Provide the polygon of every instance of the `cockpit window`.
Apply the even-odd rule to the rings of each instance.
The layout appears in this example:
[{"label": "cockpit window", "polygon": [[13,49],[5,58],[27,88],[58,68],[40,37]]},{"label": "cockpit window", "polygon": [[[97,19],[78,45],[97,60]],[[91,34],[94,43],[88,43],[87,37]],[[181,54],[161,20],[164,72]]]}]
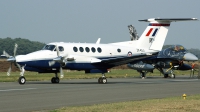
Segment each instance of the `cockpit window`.
[{"label": "cockpit window", "polygon": [[[54,45],[45,45],[42,50],[45,50],[56,51],[56,46]],[[58,47],[59,51],[64,51],[64,48],[61,46]]]},{"label": "cockpit window", "polygon": [[181,45],[175,45],[171,46],[171,49],[175,51],[187,51],[187,49],[186,49]]},{"label": "cockpit window", "polygon": [[60,50],[61,52],[65,50],[64,49],[62,46],[57,47],[59,48],[59,52]]},{"label": "cockpit window", "polygon": [[48,50],[53,51],[55,49],[55,45],[45,45],[42,50]]},{"label": "cockpit window", "polygon": [[[58,46],[59,51],[62,51],[60,52],[64,51],[64,48],[62,46]],[[56,51],[56,49],[53,50]]]}]

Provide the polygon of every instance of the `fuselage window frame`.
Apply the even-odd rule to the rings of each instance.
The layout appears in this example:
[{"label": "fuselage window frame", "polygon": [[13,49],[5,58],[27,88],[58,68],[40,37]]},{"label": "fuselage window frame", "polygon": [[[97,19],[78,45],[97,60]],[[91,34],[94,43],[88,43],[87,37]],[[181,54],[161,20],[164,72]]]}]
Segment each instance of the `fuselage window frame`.
[{"label": "fuselage window frame", "polygon": [[85,50],[88,54],[90,51],[89,47],[86,47]]},{"label": "fuselage window frame", "polygon": [[99,47],[98,46],[97,50],[100,54],[102,51],[103,50]]},{"label": "fuselage window frame", "polygon": [[78,52],[78,48],[74,46],[73,49],[74,52]]},{"label": "fuselage window frame", "polygon": [[85,52],[84,51],[83,47],[79,47],[79,51],[81,52]]},{"label": "fuselage window frame", "polygon": [[92,46],[91,50],[94,54],[96,51],[97,50],[93,47]]}]

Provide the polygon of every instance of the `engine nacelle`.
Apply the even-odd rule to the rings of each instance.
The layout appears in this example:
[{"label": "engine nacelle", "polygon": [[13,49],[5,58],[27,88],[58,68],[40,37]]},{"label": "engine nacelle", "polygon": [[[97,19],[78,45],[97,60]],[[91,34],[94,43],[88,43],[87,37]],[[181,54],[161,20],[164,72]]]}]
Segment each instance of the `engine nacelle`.
[{"label": "engine nacelle", "polygon": [[127,65],[128,67],[139,71],[143,70],[148,71],[150,71],[154,69],[154,66],[153,65],[141,62],[137,62],[139,63],[129,64]]}]

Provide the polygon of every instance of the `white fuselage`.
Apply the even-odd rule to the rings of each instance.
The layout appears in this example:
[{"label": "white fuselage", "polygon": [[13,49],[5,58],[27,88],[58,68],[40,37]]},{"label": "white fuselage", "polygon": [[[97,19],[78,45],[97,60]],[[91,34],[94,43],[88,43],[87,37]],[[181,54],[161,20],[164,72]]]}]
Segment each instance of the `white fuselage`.
[{"label": "white fuselage", "polygon": [[[59,56],[63,57],[66,64],[67,65],[63,68],[77,69],[76,68],[71,67],[70,63],[74,65],[72,66],[80,65],[80,63],[84,63],[86,67],[88,65],[86,64],[97,63],[101,63],[102,60],[111,60],[111,59],[127,57],[134,56],[143,55],[147,53],[147,50],[149,53],[158,52],[146,49],[139,50],[134,46],[136,46],[134,41],[129,41],[125,42],[107,44],[103,44],[87,43],[66,43],[62,42],[52,43],[46,44],[48,45],[52,45],[64,48],[60,51],[59,52]],[[40,68],[40,67],[47,68],[52,66],[49,66],[49,62],[53,60],[54,58],[58,57],[57,52],[54,47],[53,49],[49,50],[45,49],[27,54],[28,55],[22,55],[16,56],[16,62],[23,66],[35,67]],[[60,66],[58,63],[53,66],[54,67],[56,68]],[[69,61],[66,59],[71,59],[73,58],[74,60]],[[78,69],[82,69],[80,68],[82,67],[78,68]]]}]

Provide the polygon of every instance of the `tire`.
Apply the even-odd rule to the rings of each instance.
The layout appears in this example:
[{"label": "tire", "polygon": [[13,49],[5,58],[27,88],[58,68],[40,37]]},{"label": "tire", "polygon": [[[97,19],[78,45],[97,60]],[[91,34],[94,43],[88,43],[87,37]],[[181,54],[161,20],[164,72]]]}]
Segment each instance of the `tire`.
[{"label": "tire", "polygon": [[52,77],[51,82],[54,83],[55,83],[55,77]]},{"label": "tire", "polygon": [[164,78],[168,78],[168,74],[164,74]]},{"label": "tire", "polygon": [[175,78],[175,74],[173,74],[172,73],[171,78]]},{"label": "tire", "polygon": [[102,84],[106,84],[107,83],[107,79],[105,78],[102,79]]},{"label": "tire", "polygon": [[26,83],[26,80],[24,76],[20,76],[22,77],[19,77],[18,81],[20,85],[21,84],[22,85]]},{"label": "tire", "polygon": [[59,81],[60,81],[58,77],[57,77],[54,79],[55,83],[59,83]]},{"label": "tire", "polygon": [[100,83],[100,77],[98,80],[98,83]]}]

